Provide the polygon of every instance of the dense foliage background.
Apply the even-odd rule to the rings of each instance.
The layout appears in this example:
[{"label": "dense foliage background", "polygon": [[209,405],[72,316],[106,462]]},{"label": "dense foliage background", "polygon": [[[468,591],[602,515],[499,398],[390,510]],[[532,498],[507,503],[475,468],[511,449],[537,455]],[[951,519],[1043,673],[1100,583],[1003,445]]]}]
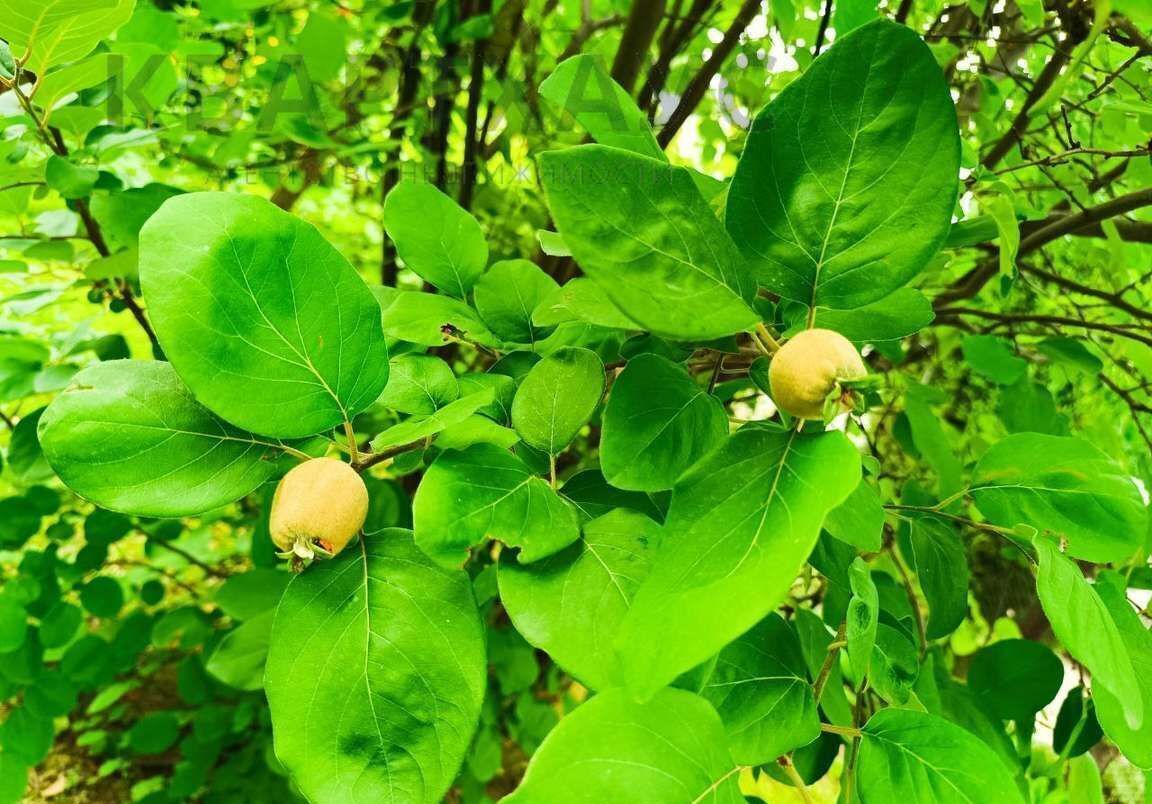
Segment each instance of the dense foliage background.
[{"label": "dense foliage background", "polygon": [[[398,3],[238,0],[0,0],[0,188],[0,580],[0,801],[290,801],[299,795],[275,755],[263,674],[275,607],[290,578],[267,536],[271,484],[199,516],[163,518],[190,499],[177,492],[145,518],[99,509],[62,485],[40,448],[39,418],[83,368],[105,361],[111,389],[132,393],[109,360],[163,357],[148,308],[167,291],[139,284],[140,227],[173,195],[216,189],[261,197],[313,224],[389,307],[396,288],[465,297],[473,284],[412,271],[396,253],[449,215],[462,264],[528,259],[554,280],[528,288],[539,302],[555,284],[581,278],[581,243],[552,234],[564,215],[537,155],[590,140],[659,153],[698,172],[695,183],[737,234],[730,186],[754,116],[847,32],[880,15],[921,35],[950,89],[960,127],[959,194],[943,249],[922,239],[913,221],[887,247],[933,253],[909,284],[861,316],[815,316],[860,344],[879,383],[868,389],[869,410],[840,424],[863,454],[867,483],[833,516],[782,606],[749,639],[803,647],[799,664],[774,657],[807,692],[789,726],[784,706],[767,720],[772,732],[804,731],[814,685],[826,728],[784,746],[784,759],[737,760],[742,793],[766,801],[835,800],[861,743],[859,729],[882,701],[936,714],[974,733],[1008,767],[1025,801],[1151,801],[1152,727],[1109,726],[1090,678],[1109,678],[1100,647],[1114,611],[1132,664],[1117,674],[1137,678],[1152,714],[1152,639],[1147,636],[1152,530],[1122,502],[1152,485],[1152,8],[1143,0],[969,2],[761,0],[412,0]],[[442,449],[417,425],[464,393],[466,375],[524,376],[530,364],[514,356],[586,345],[619,384],[621,366],[649,362],[629,392],[640,416],[681,378],[658,373],[677,362],[722,402],[731,425],[779,419],[766,393],[758,337],[661,339],[611,317],[612,304],[574,293],[527,317],[506,303],[524,270],[502,262],[510,278],[470,297],[483,314],[440,306],[388,327],[393,364],[387,397],[354,420],[372,500],[371,529],[412,527],[412,496]],[[474,551],[466,568],[484,620],[487,672],[479,725],[447,800],[493,802],[516,788],[543,741],[601,679],[565,673],[563,651],[536,649],[509,618],[517,572],[497,582],[498,543]],[[453,431],[456,444],[529,442],[518,463],[559,484],[600,536],[660,528],[672,483],[627,480],[631,460],[599,453],[604,421],[595,396],[567,449],[511,430],[499,381],[488,424]],[[1035,474],[1091,497],[1085,508],[1022,502],[1033,520],[966,494],[1031,466]],[[865,689],[844,625],[862,607],[887,678]],[[768,288],[755,303],[773,338],[804,324],[805,313]],[[951,173],[951,154],[929,148],[888,158],[893,170]],[[173,213],[149,226],[171,249],[198,242],[200,228]],[[831,80],[828,113],[794,136],[816,152],[841,121]],[[180,286],[163,304],[185,306],[181,335],[194,351],[199,296]],[[295,417],[240,389],[225,403],[248,409],[256,432],[262,419]],[[588,390],[603,373],[567,363],[572,389]],[[386,196],[403,182],[431,184],[437,193]],[[418,360],[395,361],[425,352],[451,368],[446,379]],[[262,206],[234,213],[254,226],[273,214]],[[939,73],[908,71],[908,87],[926,87]],[[1033,547],[1027,521],[1057,537]],[[460,556],[469,539],[424,548]],[[475,216],[451,217],[444,195]],[[615,98],[608,74],[641,112]],[[323,437],[299,448],[314,455],[329,445]],[[704,409],[688,432],[713,427]],[[636,134],[645,115],[656,137]],[[459,503],[446,491],[437,511]]]}]

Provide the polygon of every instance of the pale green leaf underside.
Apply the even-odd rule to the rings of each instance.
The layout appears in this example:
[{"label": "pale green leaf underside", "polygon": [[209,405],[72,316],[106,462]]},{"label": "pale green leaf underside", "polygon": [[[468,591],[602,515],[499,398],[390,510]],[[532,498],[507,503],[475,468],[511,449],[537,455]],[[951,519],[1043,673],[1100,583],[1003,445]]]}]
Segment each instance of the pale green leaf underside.
[{"label": "pale green leaf underside", "polygon": [[336,426],[376,401],[388,378],[388,360],[378,303],[350,264],[311,226],[256,196],[212,192],[181,195],[169,199],[148,221],[140,235],[140,271],[143,290],[165,353],[198,400],[226,420],[251,431],[282,437],[308,436]]},{"label": "pale green leaf underside", "polygon": [[273,719],[276,753],[306,797],[317,804],[360,802],[376,804],[434,804],[440,801],[457,773],[477,723],[486,683],[485,645],[482,626],[467,574],[434,565],[414,547],[409,531],[390,528],[353,543],[334,560],[316,563],[291,582],[277,610],[264,682]]},{"label": "pale green leaf underside", "polygon": [[278,441],[254,436],[227,425],[198,403],[180,381],[170,363],[120,360],[95,364],[76,375],[70,387],[50,404],[40,421],[40,442],[48,460],[61,479],[78,494],[104,507],[136,515],[172,517],[196,514],[231,502],[251,492],[275,473],[274,459],[283,451]]}]

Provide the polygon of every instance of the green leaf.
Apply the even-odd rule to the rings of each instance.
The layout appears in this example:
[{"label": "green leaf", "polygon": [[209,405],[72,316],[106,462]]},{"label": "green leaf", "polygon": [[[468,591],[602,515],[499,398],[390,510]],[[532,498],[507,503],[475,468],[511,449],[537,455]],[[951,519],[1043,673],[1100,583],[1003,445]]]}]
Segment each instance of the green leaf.
[{"label": "green leaf", "polygon": [[858,782],[855,786],[862,804],[891,804],[895,802],[915,802],[919,804],[1023,804],[1023,799],[1013,779],[998,756],[971,733],[939,717],[911,710],[886,708],[873,715],[864,727],[858,762]]},{"label": "green leaf", "polygon": [[574,510],[541,478],[534,474],[520,458],[492,444],[476,444],[462,451],[450,450],[441,454],[427,471],[416,493],[413,505],[414,526],[416,542],[424,553],[445,566],[458,566],[467,556],[467,551],[493,538],[520,549],[520,561],[536,561],[558,552],[579,538],[579,528]]},{"label": "green leaf", "polygon": [[57,191],[64,199],[76,199],[83,198],[91,194],[99,176],[99,169],[92,167],[75,165],[65,157],[54,155],[47,161],[45,172],[45,180],[49,187]]},{"label": "green leaf", "polygon": [[663,689],[648,703],[634,703],[622,689],[602,692],[562,719],[535,754],[518,789],[503,800],[504,804],[576,804],[635,801],[640,794],[644,801],[710,804],[745,804],[737,783],[736,766],[726,749],[723,725],[710,705],[692,693],[676,689]]},{"label": "green leaf", "polygon": [[913,443],[934,471],[939,479],[940,496],[945,497],[961,490],[963,466],[956,456],[947,433],[941,423],[941,418],[932,409],[931,404],[935,401],[928,388],[917,383],[909,383],[905,400],[905,411],[911,430]]},{"label": "green leaf", "polygon": [[271,458],[280,453],[281,445],[229,427],[196,402],[179,380],[169,363],[119,360],[92,365],[76,376],[72,388],[55,398],[40,420],[40,441],[49,463],[70,488],[93,502],[110,509],[145,516],[188,516],[227,504],[251,492],[275,473],[276,467]]},{"label": "green leaf", "polygon": [[337,78],[347,59],[349,30],[349,25],[345,18],[321,8],[309,10],[307,23],[296,39],[296,47],[302,56],[309,76],[313,81],[327,81]]},{"label": "green leaf", "polygon": [[996,336],[984,335],[969,335],[964,338],[961,345],[965,359],[975,372],[1001,385],[1011,385],[1021,378],[1027,371],[1027,361],[1016,355],[1010,342]]},{"label": "green leaf", "polygon": [[1039,556],[1039,569],[1037,575],[1037,592],[1044,612],[1051,624],[1053,633],[1071,656],[1086,667],[1092,675],[1094,691],[1103,690],[1120,702],[1124,721],[1130,729],[1140,729],[1143,725],[1144,703],[1139,680],[1134,670],[1130,654],[1111,613],[1093,587],[1085,580],[1076,564],[1060,553],[1055,544],[1038,535],[1032,542]]},{"label": "green leaf", "polygon": [[140,273],[144,293],[164,352],[198,400],[226,421],[254,432],[281,437],[309,436],[341,424],[374,402],[387,382],[388,364],[378,305],[351,265],[311,226],[260,198],[236,193],[204,192],[172,197],[150,218],[140,234]]},{"label": "green leaf", "polygon": [[226,634],[215,647],[205,665],[207,672],[223,683],[240,690],[256,690],[262,687],[274,619],[274,611],[269,610],[254,616]]},{"label": "green leaf", "polygon": [[534,343],[538,334],[533,325],[533,311],[547,298],[559,289],[555,280],[534,263],[527,259],[497,261],[477,282],[474,291],[474,303],[478,313],[490,330],[505,341],[516,343]]},{"label": "green leaf", "polygon": [[248,571],[230,576],[215,592],[214,601],[223,612],[233,619],[246,620],[275,609],[291,577],[289,573],[273,569],[256,568]]},{"label": "green leaf", "polygon": [[617,149],[596,144],[542,153],[538,158],[549,207],[564,238],[580,266],[626,316],[658,336],[690,340],[718,338],[751,328],[759,319],[749,305],[756,288],[742,257],[697,189],[688,170]]},{"label": "green leaf", "polygon": [[759,282],[778,295],[814,306],[850,309],[880,299],[907,283],[939,249],[948,234],[957,193],[960,150],[957,119],[948,86],[928,47],[912,29],[887,21],[875,21],[839,38],[802,76],[787,86],[755,119],[728,194],[726,220],[729,232],[751,263]]},{"label": "green leaf", "polygon": [[857,686],[862,688],[864,679],[868,675],[876,642],[880,609],[879,596],[868,565],[862,558],[856,557],[849,568],[849,580],[852,592],[846,615],[846,636],[848,656],[857,681]]},{"label": "green leaf", "polygon": [[1087,347],[1083,341],[1069,337],[1049,337],[1037,344],[1036,348],[1054,361],[1090,374],[1095,374],[1103,369],[1103,361]]},{"label": "green leaf", "polygon": [[[910,288],[900,288],[883,298],[852,310],[840,310],[817,307],[814,326],[839,332],[852,341],[857,343],[896,340],[915,333],[930,324],[935,316],[931,301],[920,291]],[[795,326],[806,327],[806,314],[802,313]]]},{"label": "green leaf", "polygon": [[456,400],[460,393],[458,381],[446,361],[431,355],[405,354],[392,358],[388,382],[379,400],[380,404],[402,413],[417,414],[430,414]]},{"label": "green leaf", "polygon": [[554,455],[563,451],[592,416],[599,404],[604,390],[605,378],[603,364],[594,351],[578,347],[564,347],[552,353],[534,365],[523,380],[513,401],[511,416],[513,426],[527,445]]},{"label": "green leaf", "polygon": [[855,489],[843,503],[829,511],[824,523],[824,528],[835,538],[865,552],[879,552],[882,546],[884,511],[878,492],[870,482],[862,478]]},{"label": "green leaf", "polygon": [[536,326],[550,326],[575,321],[581,321],[603,327],[628,330],[640,329],[638,325],[622,313],[612,302],[599,285],[586,277],[576,277],[542,300],[533,313],[532,320]]},{"label": "green leaf", "polygon": [[826,513],[845,499],[860,481],[860,462],[856,450],[841,432],[807,436],[792,432],[745,427],[683,477],[674,490],[661,544],[654,558],[650,574],[637,595],[616,645],[622,661],[623,680],[637,695],[650,696],[681,673],[706,660],[773,610],[785,595],[816,542]]},{"label": "green leaf", "polygon": [[728,417],[723,405],[690,377],[683,367],[655,354],[643,354],[631,360],[614,381],[603,419],[600,448],[601,467],[607,480],[619,488],[642,491],[656,491],[671,488],[682,473],[724,441],[728,433]]},{"label": "green leaf", "polygon": [[1093,696],[1100,725],[1108,736],[1135,766],[1145,769],[1152,769],[1152,729],[1148,728],[1152,720],[1152,634],[1143,623],[1127,598],[1123,576],[1113,571],[1105,571],[1098,576],[1095,588],[1108,611],[1127,650],[1140,689],[1143,715],[1140,725],[1134,728],[1130,725],[1128,713],[1130,709],[1125,700],[1117,697],[1106,683],[1093,684]]},{"label": "green leaf", "polygon": [[612,79],[598,55],[583,54],[564,59],[539,86],[540,95],[569,114],[600,144],[614,147],[666,162],[667,158],[655,137],[646,117],[629,94]]},{"label": "green leaf", "polygon": [[1064,677],[1064,667],[1059,658],[1047,647],[1039,643],[1021,639],[1007,639],[995,643],[977,652],[973,657],[968,673],[968,686],[984,708],[997,718],[1008,720],[1029,721],[1055,698],[1061,687]]},{"label": "green leaf", "polygon": [[938,639],[950,634],[963,623],[968,611],[968,586],[970,574],[964,543],[953,527],[938,519],[928,517],[914,518],[909,527],[909,541],[912,551],[913,565],[929,607],[929,616],[925,632],[929,639]]},{"label": "green leaf", "polygon": [[444,346],[448,341],[444,333],[444,327],[448,325],[469,339],[488,346],[499,346],[499,341],[488,329],[473,310],[461,301],[446,296],[416,291],[396,291],[390,288],[377,288],[373,290],[378,295],[383,311],[385,333],[392,338],[424,346]]},{"label": "green leaf", "polygon": [[1001,388],[997,413],[1010,433],[1027,432],[1034,432],[1060,436],[1068,433],[1069,427],[1067,418],[1058,411],[1054,398],[1047,388],[1023,376],[1015,384]]},{"label": "green leaf", "polygon": [[27,634],[27,615],[23,606],[8,598],[0,597],[0,653],[8,653],[16,650],[23,645]]},{"label": "green leaf", "polygon": [[834,6],[833,25],[838,37],[842,37],[852,30],[873,20],[878,16],[876,0],[836,0]]},{"label": "green leaf", "polygon": [[136,0],[0,0],[0,18],[5,19],[4,36],[16,60],[24,62],[24,69],[43,76],[48,67],[77,60],[85,56],[131,17]]},{"label": "green leaf", "polygon": [[486,268],[488,257],[488,245],[478,222],[454,201],[430,183],[419,181],[405,181],[396,186],[385,199],[383,217],[386,232],[406,266],[442,291],[460,299],[464,299]]},{"label": "green leaf", "polygon": [[547,652],[555,662],[594,691],[609,686],[614,657],[612,645],[637,590],[647,574],[651,554],[659,540],[660,527],[645,515],[625,509],[618,509],[584,524],[583,539],[561,552],[531,564],[522,564],[501,555],[499,574],[500,600],[516,628],[530,644]]},{"label": "green leaf", "polygon": [[148,714],[135,723],[126,735],[129,746],[138,754],[153,755],[162,753],[175,744],[179,736],[180,725],[175,715],[169,712],[158,712]]},{"label": "green leaf", "polygon": [[410,443],[433,436],[463,422],[492,401],[492,390],[483,390],[465,396],[444,406],[428,416],[413,416],[383,431],[373,439],[372,446],[375,451]]},{"label": "green leaf", "polygon": [[733,759],[741,765],[763,764],[815,740],[820,734],[820,722],[799,641],[787,623],[777,614],[771,614],[721,651],[714,669],[700,694],[715,707],[725,726]]},{"label": "green leaf", "polygon": [[304,795],[314,802],[384,802],[410,804],[439,802],[456,775],[475,730],[487,680],[483,632],[468,576],[433,565],[415,548],[407,531],[391,529],[367,536],[330,561],[313,565],[291,582],[277,610],[264,684],[273,718],[276,753]]},{"label": "green leaf", "polygon": [[1111,458],[1091,444],[1075,438],[1023,433],[1007,437],[987,450],[975,467],[971,489],[977,507],[993,523],[1008,527],[1024,524],[1034,527],[1053,540],[1065,539],[1069,556],[1099,563],[1123,560],[1142,545],[1148,529],[1148,510],[1132,478]]},{"label": "green leaf", "polygon": [[45,648],[55,648],[62,647],[70,642],[81,625],[83,614],[79,608],[69,603],[60,601],[47,611],[41,621],[40,628],[40,640]]},{"label": "green leaf", "polygon": [[38,425],[45,409],[41,408],[23,415],[11,432],[7,453],[8,469],[20,484],[29,485],[50,479],[53,475],[52,469],[45,460],[38,436]]},{"label": "green leaf", "polygon": [[123,606],[124,600],[123,590],[118,582],[113,578],[105,576],[98,576],[90,581],[81,588],[80,593],[81,602],[86,610],[94,616],[107,619],[115,617]]}]

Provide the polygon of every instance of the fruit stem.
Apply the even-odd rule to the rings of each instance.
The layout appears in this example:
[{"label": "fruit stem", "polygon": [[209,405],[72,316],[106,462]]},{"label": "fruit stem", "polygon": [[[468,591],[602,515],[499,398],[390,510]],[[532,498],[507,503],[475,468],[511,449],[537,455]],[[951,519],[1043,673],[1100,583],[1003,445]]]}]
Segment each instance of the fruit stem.
[{"label": "fruit stem", "polygon": [[348,443],[350,458],[350,462],[354,465],[359,462],[358,450],[354,431],[350,421],[344,420],[344,430]]},{"label": "fruit stem", "polygon": [[756,332],[768,347],[771,353],[779,351],[781,345],[773,336],[763,322],[756,323]]}]

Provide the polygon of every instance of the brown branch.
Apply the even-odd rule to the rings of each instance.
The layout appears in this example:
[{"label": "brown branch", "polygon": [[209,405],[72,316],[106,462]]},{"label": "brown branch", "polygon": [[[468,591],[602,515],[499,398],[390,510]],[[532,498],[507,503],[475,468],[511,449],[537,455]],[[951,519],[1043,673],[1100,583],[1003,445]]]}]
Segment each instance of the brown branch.
[{"label": "brown branch", "polygon": [[657,138],[661,147],[667,147],[678,131],[695,109],[703,97],[713,78],[734,49],[744,31],[760,9],[760,0],[744,0],[736,17],[726,31],[721,42],[717,44],[709,57],[687,86],[676,108],[660,131]]},{"label": "brown branch", "polygon": [[[1063,215],[1032,232],[1021,241],[1018,253],[1021,257],[1042,247],[1052,241],[1108,219],[1147,206],[1152,206],[1152,188],[1145,188],[1110,200],[1073,214]],[[939,309],[956,302],[976,295],[999,270],[998,256],[983,261],[959,280],[950,288],[936,297],[935,306]]]},{"label": "brown branch", "polygon": [[[479,111],[483,94],[485,63],[487,48],[487,38],[474,40],[466,116],[464,151],[459,202],[464,209],[470,209],[479,169],[477,162],[477,155],[481,145],[478,129]],[[478,14],[489,14],[492,6],[491,0],[478,0]]]},{"label": "brown branch", "polygon": [[634,0],[612,65],[611,76],[625,91],[631,93],[633,87],[664,12],[665,4],[664,0]]},{"label": "brown branch", "polygon": [[678,21],[670,19],[668,23],[668,35],[662,39],[657,59],[653,65],[637,97],[638,106],[642,109],[653,107],[653,103],[665,86],[670,73],[672,61],[692,37],[704,15],[712,7],[712,0],[695,0],[684,18]]},{"label": "brown branch", "polygon": [[1000,313],[972,308],[951,307],[937,311],[936,323],[948,323],[949,319],[958,316],[971,316],[997,322],[1002,324],[1023,323],[1033,323],[1057,326],[1068,326],[1104,332],[1148,345],[1152,347],[1152,337],[1140,333],[1144,328],[1135,329],[1124,326],[1057,315]]},{"label": "brown branch", "polygon": [[[414,105],[421,78],[420,65],[422,61],[421,37],[425,28],[431,21],[437,0],[415,0],[411,14],[413,29],[412,38],[402,57],[395,109],[389,129],[388,137],[392,145],[392,160],[398,160],[399,147],[403,140]],[[382,237],[381,284],[392,286],[396,284],[397,269],[396,254],[392,243],[386,234]],[[400,180],[400,164],[395,163],[385,171],[381,185],[381,203]]]},{"label": "brown branch", "polygon": [[1006,133],[994,143],[982,160],[981,164],[988,169],[995,167],[1017,144],[1026,131],[1031,117],[1032,108],[1048,91],[1070,61],[1074,50],[1083,37],[1077,38],[1070,36],[1058,45],[1040,73],[1026,97],[1023,105]]}]

